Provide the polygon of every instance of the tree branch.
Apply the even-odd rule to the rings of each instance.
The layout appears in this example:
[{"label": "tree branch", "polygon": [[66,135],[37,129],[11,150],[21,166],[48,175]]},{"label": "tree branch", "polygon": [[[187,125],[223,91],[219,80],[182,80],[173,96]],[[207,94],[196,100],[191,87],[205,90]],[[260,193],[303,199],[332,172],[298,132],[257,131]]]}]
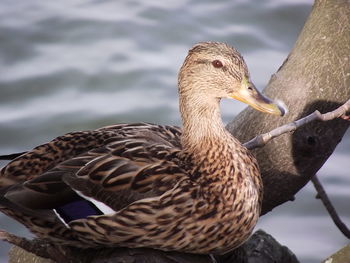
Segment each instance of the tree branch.
[{"label": "tree branch", "polygon": [[317,110],[307,116],[300,119],[284,125],[270,131],[266,133],[259,135],[247,142],[243,144],[246,148],[250,150],[264,146],[268,142],[273,139],[285,133],[294,131],[298,128],[306,124],[316,120],[323,121],[327,121],[339,118],[347,119],[347,113],[350,109],[350,98],[348,101],[333,111],[322,114]]},{"label": "tree branch", "polygon": [[339,216],[336,211],[333,205],[327,195],[322,185],[317,176],[318,175],[314,175],[311,179],[312,182],[318,194],[316,198],[320,198],[323,204],[324,205],[333,221],[338,228],[346,237],[350,239],[350,231],[345,224],[344,224]]},{"label": "tree branch", "polygon": [[[53,254],[55,257],[55,259],[61,259],[65,258],[61,251],[55,248],[49,243],[43,240],[36,239],[32,240],[28,240],[28,239],[11,234],[3,230],[0,230],[0,240],[2,240],[12,244],[38,256],[45,258],[53,258]],[[66,259],[65,262],[67,262]]]},{"label": "tree branch", "polygon": [[[332,120],[337,118],[341,118],[345,120],[350,120],[349,115],[347,114],[350,108],[350,98],[348,101],[336,109],[332,111],[322,114],[317,110],[311,114],[305,117],[290,123],[284,125],[270,131],[264,134],[259,135],[244,144],[245,147],[251,150],[255,148],[261,147],[271,140],[285,133],[294,131],[298,128],[308,123],[316,120],[323,121],[327,121]],[[340,218],[331,202],[328,197],[322,185],[315,174],[311,179],[317,192],[319,197],[324,205],[333,221],[338,228],[346,237],[350,239],[350,231]]]}]

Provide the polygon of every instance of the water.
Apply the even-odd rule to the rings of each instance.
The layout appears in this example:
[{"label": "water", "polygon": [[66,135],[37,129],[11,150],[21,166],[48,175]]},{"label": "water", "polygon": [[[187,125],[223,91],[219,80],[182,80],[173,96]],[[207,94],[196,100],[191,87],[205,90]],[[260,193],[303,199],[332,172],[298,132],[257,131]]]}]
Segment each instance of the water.
[{"label": "water", "polygon": [[[179,124],[176,82],[176,75],[189,47],[200,40],[222,41],[232,44],[244,55],[254,81],[261,89],[281,64],[293,45],[311,9],[312,1],[307,0],[253,1],[206,0],[202,1],[187,0],[169,1],[154,0],[104,1],[42,1],[36,0],[18,1],[2,0],[0,7],[0,154],[26,150],[66,132],[94,128],[119,122],[145,121],[158,123]],[[314,199],[315,191],[309,184],[298,194],[295,202],[285,204],[261,219],[259,225],[296,253],[301,262],[318,262],[347,243],[331,221],[319,201]],[[320,177],[343,218],[350,225],[348,205],[350,180],[346,173],[349,169],[349,150],[350,139],[348,134],[330,159],[320,172]],[[244,108],[243,104],[226,101],[222,104],[224,120],[228,121]],[[1,215],[0,227],[19,234],[27,234],[23,228]],[[5,261],[9,246],[0,242],[0,260]]]}]

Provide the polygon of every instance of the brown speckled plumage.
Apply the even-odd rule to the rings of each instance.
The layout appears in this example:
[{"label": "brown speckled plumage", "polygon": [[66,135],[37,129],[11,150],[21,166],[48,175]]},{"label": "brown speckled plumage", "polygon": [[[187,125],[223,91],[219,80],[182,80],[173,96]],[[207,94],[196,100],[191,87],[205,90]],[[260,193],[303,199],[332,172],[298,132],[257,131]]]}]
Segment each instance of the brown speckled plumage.
[{"label": "brown speckled plumage", "polygon": [[[262,186],[258,166],[253,156],[234,138],[225,130],[220,117],[219,103],[221,98],[232,97],[242,86],[242,80],[249,80],[248,70],[240,54],[229,46],[219,43],[200,43],[191,49],[180,71],[179,78],[180,109],[183,122],[182,132],[178,127],[156,125],[144,123],[115,125],[91,131],[69,133],[36,148],[12,161],[1,170],[0,210],[24,224],[39,237],[59,243],[83,247],[107,246],[146,247],[195,253],[225,253],[242,244],[250,235],[259,217],[262,194]],[[53,209],[75,199],[78,192],[105,204],[116,212],[71,221],[67,226],[58,219]],[[218,69],[212,65],[212,60],[220,60],[224,66]]]}]

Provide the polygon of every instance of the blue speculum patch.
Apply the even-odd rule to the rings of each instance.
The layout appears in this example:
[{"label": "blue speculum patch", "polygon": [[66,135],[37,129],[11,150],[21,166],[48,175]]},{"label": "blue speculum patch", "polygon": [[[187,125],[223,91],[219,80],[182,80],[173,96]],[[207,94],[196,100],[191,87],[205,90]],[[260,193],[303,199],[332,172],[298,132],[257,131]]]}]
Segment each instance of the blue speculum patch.
[{"label": "blue speculum patch", "polygon": [[79,219],[86,218],[89,216],[95,215],[99,215],[103,214],[94,204],[82,198],[80,199],[72,202],[55,209],[56,211],[60,216],[67,224],[72,221],[75,220]]}]

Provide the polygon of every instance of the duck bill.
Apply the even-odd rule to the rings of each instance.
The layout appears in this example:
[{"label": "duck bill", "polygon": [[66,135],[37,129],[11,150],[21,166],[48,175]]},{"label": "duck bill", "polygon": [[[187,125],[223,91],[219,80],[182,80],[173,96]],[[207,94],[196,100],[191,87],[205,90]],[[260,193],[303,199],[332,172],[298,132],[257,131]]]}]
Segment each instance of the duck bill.
[{"label": "duck bill", "polygon": [[249,105],[255,109],[266,113],[282,116],[286,114],[287,109],[283,106],[281,102],[271,100],[258,91],[253,84],[248,84],[250,85],[242,85],[241,89],[231,96],[233,98]]}]

